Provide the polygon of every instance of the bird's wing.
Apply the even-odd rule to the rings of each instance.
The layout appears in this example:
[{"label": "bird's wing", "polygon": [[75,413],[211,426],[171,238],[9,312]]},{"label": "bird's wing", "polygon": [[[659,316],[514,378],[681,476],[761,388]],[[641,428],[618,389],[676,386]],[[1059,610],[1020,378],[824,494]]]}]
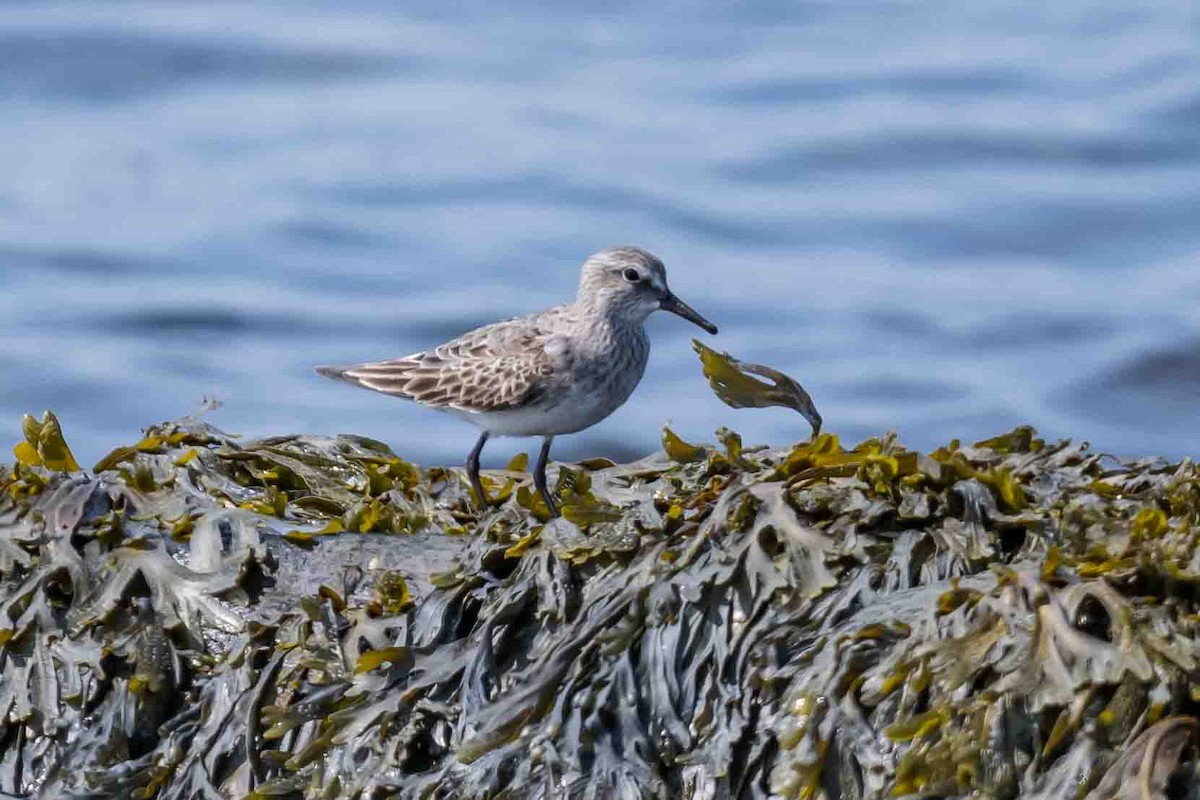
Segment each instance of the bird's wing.
[{"label": "bird's wing", "polygon": [[472,331],[431,350],[391,360],[341,367],[317,367],[320,374],[384,393],[416,401],[428,406],[474,412],[514,409],[535,401],[546,387],[562,358],[554,332],[530,317],[496,323]]}]

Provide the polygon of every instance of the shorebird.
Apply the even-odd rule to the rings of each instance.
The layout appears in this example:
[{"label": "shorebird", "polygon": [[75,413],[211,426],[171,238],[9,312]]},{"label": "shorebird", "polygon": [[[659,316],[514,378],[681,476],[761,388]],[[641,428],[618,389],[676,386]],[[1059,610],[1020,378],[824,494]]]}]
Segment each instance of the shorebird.
[{"label": "shorebird", "polygon": [[465,462],[469,481],[482,507],[488,502],[479,472],[479,458],[490,435],[543,437],[533,476],[536,487],[553,517],[558,515],[558,507],[546,484],[546,466],[554,436],[582,431],[609,416],[626,401],[643,376],[649,354],[649,341],[642,323],[657,309],[669,311],[716,335],[718,328],[677,297],[668,286],[663,262],[649,252],[635,247],[616,247],[593,254],[583,264],[576,302],[480,327],[430,350],[395,359],[348,366],[317,366],[321,375],[460,415],[483,430]]}]

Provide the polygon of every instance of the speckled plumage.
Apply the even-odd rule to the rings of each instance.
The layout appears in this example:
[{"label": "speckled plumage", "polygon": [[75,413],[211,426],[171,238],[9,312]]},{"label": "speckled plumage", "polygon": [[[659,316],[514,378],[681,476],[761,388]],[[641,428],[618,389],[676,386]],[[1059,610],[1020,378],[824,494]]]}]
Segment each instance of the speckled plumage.
[{"label": "speckled plumage", "polygon": [[642,377],[649,355],[649,343],[643,325],[647,315],[660,308],[670,310],[715,333],[716,329],[669,292],[662,262],[639,248],[614,248],[592,255],[583,266],[576,302],[478,328],[435,348],[396,359],[341,367],[317,367],[322,375],[461,415],[485,431],[467,464],[475,489],[483,497],[478,477],[478,453],[489,434],[545,437],[538,486],[552,511],[556,507],[544,487],[544,464],[550,441],[555,435],[578,432],[606,418],[626,401]]},{"label": "speckled plumage", "polygon": [[[481,327],[435,348],[396,359],[338,368],[321,368],[321,372],[366,388],[460,414],[491,433],[514,435],[570,434],[593,424],[623,404],[642,375],[650,350],[643,327],[612,320],[603,315],[586,314],[573,304]],[[593,419],[591,395],[603,394],[605,413]]]}]

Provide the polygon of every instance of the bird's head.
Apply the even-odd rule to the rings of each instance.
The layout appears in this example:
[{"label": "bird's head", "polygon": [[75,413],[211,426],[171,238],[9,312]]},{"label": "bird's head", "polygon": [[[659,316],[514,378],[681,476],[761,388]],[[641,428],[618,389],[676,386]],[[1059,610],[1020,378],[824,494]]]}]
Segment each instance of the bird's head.
[{"label": "bird's head", "polygon": [[653,312],[660,309],[672,312],[692,322],[712,334],[717,334],[718,328],[677,297],[668,286],[663,262],[650,253],[637,247],[618,247],[604,250],[594,254],[584,263],[580,283],[578,301],[581,305],[601,308],[629,322],[641,323]]}]

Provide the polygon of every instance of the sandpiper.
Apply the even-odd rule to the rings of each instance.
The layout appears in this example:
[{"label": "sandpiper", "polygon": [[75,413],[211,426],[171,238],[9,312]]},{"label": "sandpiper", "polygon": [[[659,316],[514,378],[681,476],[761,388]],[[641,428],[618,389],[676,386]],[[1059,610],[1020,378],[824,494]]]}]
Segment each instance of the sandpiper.
[{"label": "sandpiper", "polygon": [[553,516],[558,516],[558,508],[546,484],[546,465],[554,436],[582,431],[607,417],[625,402],[643,376],[650,349],[643,323],[652,312],[661,309],[675,313],[715,335],[718,328],[673,294],[667,285],[664,264],[651,253],[636,247],[619,247],[600,251],[584,261],[576,302],[478,328],[433,349],[391,360],[347,366],[317,366],[319,374],[463,416],[483,430],[465,463],[469,480],[482,506],[488,502],[479,474],[479,457],[490,435],[544,437],[534,471],[534,484]]}]

